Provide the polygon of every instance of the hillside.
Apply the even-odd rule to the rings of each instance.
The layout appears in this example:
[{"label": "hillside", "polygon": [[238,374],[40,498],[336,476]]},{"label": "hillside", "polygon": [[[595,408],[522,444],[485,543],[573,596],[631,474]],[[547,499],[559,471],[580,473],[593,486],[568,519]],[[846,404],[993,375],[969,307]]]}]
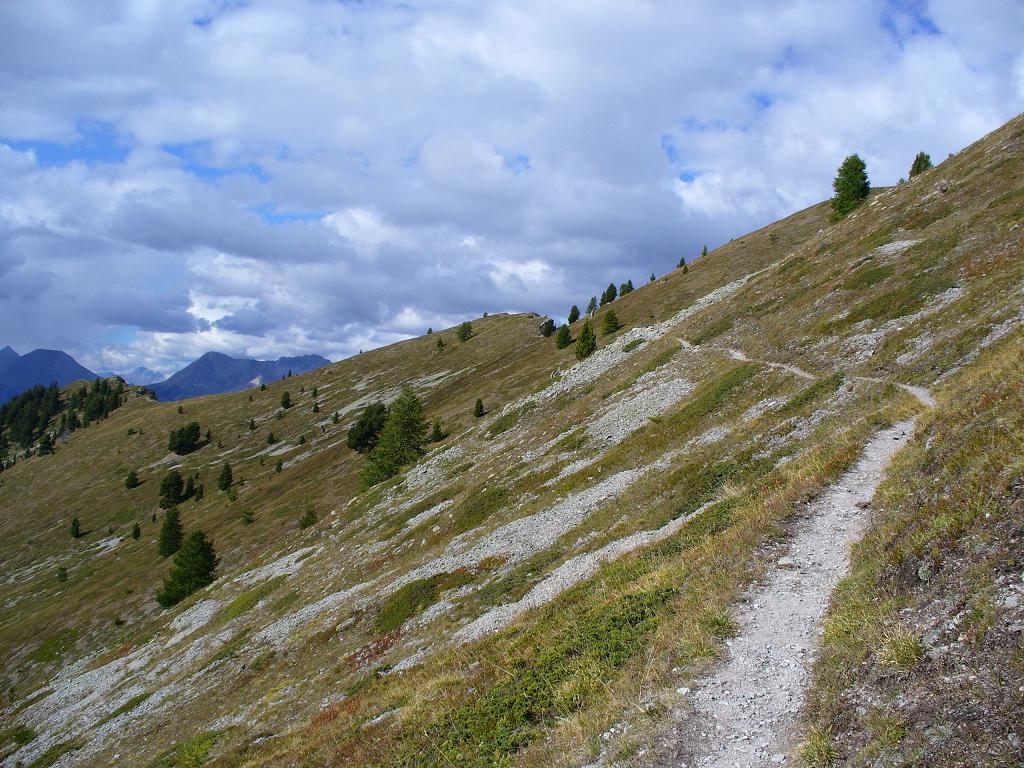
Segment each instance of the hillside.
[{"label": "hillside", "polygon": [[[479,317],[465,343],[449,329],[382,348],[256,390],[169,403],[135,397],[46,456],[28,458],[0,475],[0,672],[3,682],[0,758],[5,768],[21,765],[413,766],[728,765],[739,748],[751,764],[965,764],[1012,765],[1024,730],[1024,607],[1021,578],[1024,470],[1024,116],[905,184],[874,192],[866,204],[835,225],[825,202],[740,238],[612,303],[623,328],[599,339],[597,352],[582,362],[538,333],[541,317],[525,314]],[[358,480],[365,458],[345,447],[346,430],[369,403],[391,399],[410,386],[450,434],[400,476],[365,491]],[[157,555],[159,481],[173,467],[198,476],[206,495],[179,507],[186,531],[203,529],[221,557],[217,581],[170,610],[159,609],[153,597],[171,564]],[[195,420],[212,437],[187,457],[168,453],[168,433]],[[750,657],[779,675],[745,691]],[[214,489],[224,461],[232,463],[235,499]],[[745,722],[755,711],[778,726],[761,740]],[[90,533],[74,540],[67,531],[74,515]],[[846,545],[854,545],[853,574],[846,576]],[[128,490],[123,479],[134,468],[142,484]]]}]

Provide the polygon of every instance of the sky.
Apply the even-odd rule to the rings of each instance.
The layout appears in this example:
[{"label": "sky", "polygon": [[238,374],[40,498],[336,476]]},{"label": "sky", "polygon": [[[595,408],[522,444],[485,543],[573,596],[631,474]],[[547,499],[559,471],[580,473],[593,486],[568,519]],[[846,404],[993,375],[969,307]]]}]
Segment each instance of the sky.
[{"label": "sky", "polygon": [[560,319],[613,281],[641,283],[710,248],[828,197],[838,164],[853,151],[865,158],[873,185],[895,184],[921,149],[938,162],[1024,110],[1024,2],[1017,0],[744,1],[524,0],[520,2],[267,0],[258,2],[196,0],[83,3],[77,0],[4,0],[0,5],[0,347],[64,349],[94,370],[126,370],[141,365],[170,373],[208,350],[261,358],[317,352],[333,360],[490,312],[533,311]]}]

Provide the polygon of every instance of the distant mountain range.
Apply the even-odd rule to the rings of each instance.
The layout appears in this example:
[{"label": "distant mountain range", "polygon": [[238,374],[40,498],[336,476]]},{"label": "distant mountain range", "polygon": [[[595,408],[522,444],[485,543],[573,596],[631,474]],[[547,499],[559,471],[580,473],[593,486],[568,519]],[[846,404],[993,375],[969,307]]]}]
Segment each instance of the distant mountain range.
[{"label": "distant mountain range", "polygon": [[130,384],[150,387],[161,401],[173,401],[204,395],[236,391],[280,378],[290,372],[299,374],[330,364],[329,360],[318,355],[286,357],[271,361],[237,358],[210,351],[165,380],[163,374],[141,366],[124,373],[104,371],[97,374],[84,367],[63,351],[38,349],[21,356],[10,345],[0,349],[0,404],[37,384],[48,385],[55,381],[61,386],[83,379],[90,380],[100,377],[119,376]]},{"label": "distant mountain range", "polygon": [[239,359],[217,352],[208,352],[164,381],[151,386],[160,401],[174,401],[204,395],[236,391],[279,379],[290,371],[294,374],[303,373],[330,364],[329,360],[318,355],[307,355],[295,357],[284,357],[271,361],[263,361],[243,358]]},{"label": "distant mountain range", "polygon": [[127,372],[118,372],[110,370],[100,371],[99,375],[103,377],[119,376],[124,379],[126,383],[133,385],[145,386],[154,384],[162,381],[167,378],[166,374],[141,366],[139,366]]},{"label": "distant mountain range", "polygon": [[37,349],[22,356],[15,352],[9,345],[0,350],[0,404],[37,384],[48,385],[55,381],[62,387],[77,380],[96,378],[96,374],[81,365],[65,352],[57,350]]}]

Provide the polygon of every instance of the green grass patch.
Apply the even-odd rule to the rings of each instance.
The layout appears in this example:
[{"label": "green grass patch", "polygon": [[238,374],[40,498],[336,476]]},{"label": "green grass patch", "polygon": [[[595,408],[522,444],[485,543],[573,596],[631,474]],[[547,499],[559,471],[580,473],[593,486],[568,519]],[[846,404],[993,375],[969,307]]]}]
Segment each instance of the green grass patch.
[{"label": "green grass patch", "polygon": [[398,628],[407,620],[437,602],[443,592],[473,582],[473,577],[469,572],[461,569],[451,573],[443,573],[407,583],[387,597],[374,619],[373,628],[378,634],[384,634]]},{"label": "green grass patch", "polygon": [[520,408],[514,409],[508,413],[501,415],[490,424],[485,435],[489,438],[492,438],[509,430],[514,427],[522,416],[535,408],[537,403],[531,402]]},{"label": "green grass patch", "polygon": [[34,730],[26,726],[21,725],[17,725],[0,732],[0,748],[13,744],[19,747],[26,745],[35,739],[37,735]]},{"label": "green grass patch", "polygon": [[533,647],[507,663],[498,682],[444,713],[420,734],[411,734],[394,764],[401,766],[463,766],[467,768],[510,764],[507,758],[541,736],[545,727],[580,710],[604,689],[605,681],[642,651],[674,593],[670,587],[633,593],[573,616],[561,616],[541,646]]},{"label": "green grass patch", "polygon": [[849,276],[842,284],[841,289],[851,291],[867,288],[885,279],[894,273],[895,269],[894,265],[883,265],[879,266],[865,266],[858,269]]},{"label": "green grass patch", "polygon": [[133,697],[104,717],[97,723],[97,727],[109,722],[126,713],[131,711],[148,698],[152,694],[148,692],[143,692]]},{"label": "green grass patch", "polygon": [[667,421],[672,428],[682,431],[688,431],[703,417],[719,409],[726,401],[734,389],[751,379],[758,371],[757,365],[745,363],[732,368],[715,381],[704,383],[698,390],[694,397],[681,409],[670,417]]},{"label": "green grass patch", "polygon": [[627,353],[632,351],[638,348],[647,341],[645,339],[638,338],[631,341],[624,345],[622,351]]},{"label": "green grass patch", "polygon": [[56,661],[65,653],[73,648],[78,638],[78,630],[74,628],[63,628],[45,640],[28,656],[29,660],[39,663],[50,663]]},{"label": "green grass patch", "polygon": [[501,486],[477,487],[457,506],[453,514],[453,532],[459,533],[473,529],[482,523],[489,517],[504,506],[509,491]]},{"label": "green grass patch", "polygon": [[897,318],[914,312],[922,308],[929,297],[942,292],[954,286],[957,282],[951,277],[943,275],[930,274],[920,276],[903,285],[857,305],[840,323],[850,325],[866,320],[882,321]]},{"label": "green grass patch", "polygon": [[84,739],[77,738],[53,745],[28,765],[28,768],[48,768],[53,765],[65,755],[71,752],[81,749],[85,744]]},{"label": "green grass patch", "polygon": [[723,317],[707,325],[692,336],[689,340],[693,345],[700,345],[726,332],[732,327],[733,321],[731,317]]},{"label": "green grass patch", "polygon": [[801,410],[805,406],[816,401],[827,394],[833,393],[842,385],[844,378],[843,373],[835,373],[827,377],[814,382],[790,398],[778,412],[783,415],[789,415]]},{"label": "green grass patch", "polygon": [[230,602],[219,612],[218,619],[223,622],[229,621],[245,613],[270,594],[286,579],[285,575],[279,575],[264,582],[248,590]]},{"label": "green grass patch", "polygon": [[547,452],[545,455],[550,455],[576,451],[585,444],[588,438],[584,429],[574,429],[555,443]]}]

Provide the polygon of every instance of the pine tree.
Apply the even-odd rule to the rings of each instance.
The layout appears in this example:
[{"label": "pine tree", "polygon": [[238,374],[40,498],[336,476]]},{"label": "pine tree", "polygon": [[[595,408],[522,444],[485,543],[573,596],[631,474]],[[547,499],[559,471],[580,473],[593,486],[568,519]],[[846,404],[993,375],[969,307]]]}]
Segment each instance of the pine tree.
[{"label": "pine tree", "polygon": [[702,257],[707,256],[708,252],[708,248],[706,244],[705,244],[702,249],[701,254]]},{"label": "pine tree", "polygon": [[79,519],[76,515],[72,520],[70,526],[70,535],[76,539],[81,537],[82,533]]},{"label": "pine tree", "polygon": [[216,568],[219,562],[211,541],[207,540],[203,531],[194,531],[186,540],[174,558],[174,567],[164,580],[163,589],[157,593],[156,600],[163,608],[169,608],[188,596],[215,581]]},{"label": "pine tree", "polygon": [[835,195],[831,201],[833,210],[832,221],[839,221],[850,213],[862,203],[869,196],[870,188],[865,163],[858,155],[854,154],[847,157],[840,166],[833,184]]},{"label": "pine tree", "polygon": [[913,178],[921,173],[928,170],[933,166],[929,155],[923,151],[921,151],[916,155],[909,172],[909,178]]},{"label": "pine tree", "polygon": [[346,443],[348,447],[360,453],[369,453],[377,443],[381,432],[384,427],[387,417],[387,406],[382,402],[378,402],[368,405],[357,421],[348,431]]},{"label": "pine tree", "polygon": [[656,280],[656,277],[654,273],[652,272],[649,279],[649,282],[652,283]]},{"label": "pine tree", "polygon": [[600,300],[600,306],[604,306],[609,303],[613,302],[617,298],[618,292],[614,283],[610,283],[609,285],[603,293]]},{"label": "pine tree", "polygon": [[183,535],[183,531],[177,507],[171,507],[166,514],[161,529],[158,542],[158,552],[161,557],[166,557],[178,551],[181,545]]},{"label": "pine tree", "polygon": [[260,391],[265,391],[266,389],[266,384],[262,382],[261,381],[260,387]]},{"label": "pine tree", "polygon": [[401,467],[417,460],[422,453],[427,430],[421,403],[412,390],[406,389],[401,393],[388,410],[387,418],[377,444],[369,454],[369,464],[363,475],[364,482],[368,485],[372,485],[397,474]]},{"label": "pine tree", "polygon": [[433,330],[432,327],[428,327],[426,334],[429,335],[433,334]]},{"label": "pine tree", "polygon": [[685,267],[686,265],[686,261],[684,256],[679,258],[680,259],[678,263],[677,268],[681,269]]},{"label": "pine tree", "polygon": [[573,304],[571,308],[568,315],[567,322],[570,324],[575,323],[580,317],[580,311],[577,305]]},{"label": "pine tree", "polygon": [[283,460],[279,459],[276,464],[275,467],[275,471],[276,473],[280,473],[282,471],[283,467]]},{"label": "pine tree", "polygon": [[554,322],[550,318],[546,318],[543,322],[540,327],[540,332],[543,337],[548,337],[552,335],[555,331],[555,327]]},{"label": "pine tree", "polygon": [[136,488],[139,484],[138,477],[136,471],[133,469],[128,472],[124,482],[127,489],[132,489]]},{"label": "pine tree", "polygon": [[160,506],[166,509],[174,506],[184,500],[184,482],[180,473],[176,470],[170,470],[161,481],[159,488],[160,502]]},{"label": "pine tree", "polygon": [[65,583],[68,579],[68,573],[67,569],[63,566],[59,566],[57,569],[56,576],[58,582]]},{"label": "pine tree", "polygon": [[254,419],[251,418],[249,422],[249,429],[250,431],[255,430],[256,426]]},{"label": "pine tree", "polygon": [[271,445],[277,442],[277,438],[272,431],[268,433],[267,440],[267,445]]},{"label": "pine tree", "polygon": [[304,434],[300,434],[298,442],[299,445],[303,445],[307,442],[306,441]]},{"label": "pine tree", "polygon": [[254,513],[249,509],[243,509],[240,513],[240,518],[243,525],[249,525],[253,523],[255,518]]},{"label": "pine tree", "polygon": [[312,409],[313,414],[314,413],[319,413],[320,409],[318,403],[319,402],[314,401]]},{"label": "pine tree", "polygon": [[441,350],[443,350],[446,345],[442,338],[439,337],[436,342],[436,349],[440,351]]},{"label": "pine tree", "polygon": [[231,487],[233,479],[232,469],[230,463],[225,462],[219,475],[218,480],[218,486],[219,490],[224,491]]},{"label": "pine tree", "polygon": [[588,304],[587,309],[587,314],[591,315],[597,310],[598,306],[598,302],[596,296],[592,296]]},{"label": "pine tree", "polygon": [[340,416],[338,412],[336,411],[335,411],[332,416],[332,424],[338,424],[340,420]]},{"label": "pine tree", "polygon": [[291,407],[290,394],[288,391],[283,391],[281,398],[281,408],[286,410]]},{"label": "pine tree", "polygon": [[615,332],[621,327],[621,325],[614,310],[609,309],[602,318],[601,331],[604,336]]},{"label": "pine tree", "polygon": [[556,345],[558,349],[564,349],[572,343],[571,333],[568,325],[563,324],[558,330],[555,336]]},{"label": "pine tree", "polygon": [[443,431],[439,420],[434,420],[431,433],[429,439],[430,442],[434,443],[442,441],[446,436]]},{"label": "pine tree", "polygon": [[485,413],[485,411],[482,399],[477,399],[474,405],[473,412],[474,417],[478,418],[482,417]]},{"label": "pine tree", "polygon": [[311,393],[311,397],[315,400],[318,396],[318,388],[314,387]]},{"label": "pine tree", "polygon": [[591,319],[587,318],[584,322],[576,341],[575,346],[575,352],[577,359],[582,360],[586,358],[592,354],[596,348],[596,337]]},{"label": "pine tree", "polygon": [[472,325],[470,321],[466,321],[459,325],[456,333],[457,337],[460,342],[464,342],[471,338],[474,334]]},{"label": "pine tree", "polygon": [[136,522],[133,527],[131,536],[134,540],[138,540],[141,536],[141,530],[139,524]]}]

